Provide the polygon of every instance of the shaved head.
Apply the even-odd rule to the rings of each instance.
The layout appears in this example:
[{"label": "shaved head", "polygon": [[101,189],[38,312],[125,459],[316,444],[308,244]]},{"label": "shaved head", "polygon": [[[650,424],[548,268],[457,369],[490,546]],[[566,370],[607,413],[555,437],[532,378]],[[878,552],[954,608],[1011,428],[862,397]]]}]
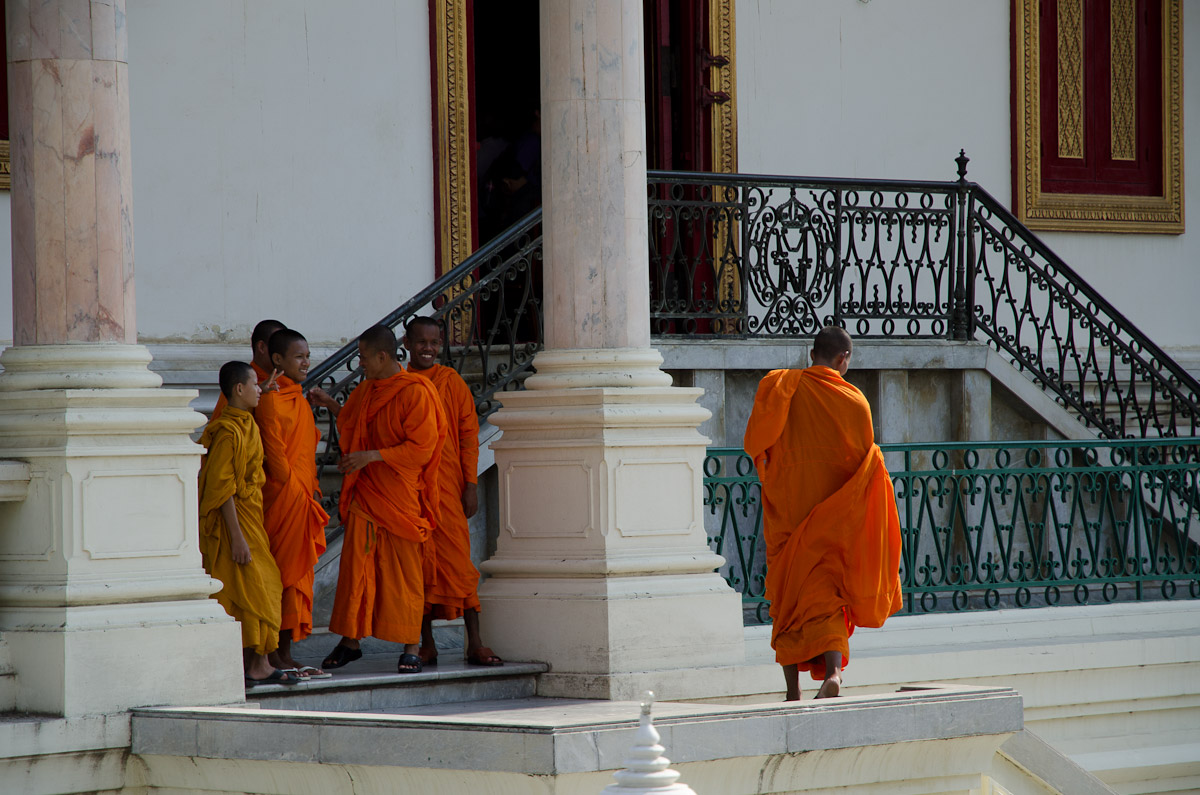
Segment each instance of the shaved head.
[{"label": "shaved head", "polygon": [[432,329],[440,333],[440,324],[434,318],[426,316],[418,316],[409,320],[405,327],[405,333],[410,334],[415,328],[424,326]]},{"label": "shaved head", "polygon": [[811,353],[811,358],[814,364],[829,367],[838,371],[844,376],[848,367],[848,363],[853,346],[849,335],[842,327],[828,326],[820,330],[814,338]]},{"label": "shaved head", "polygon": [[389,327],[382,325],[375,325],[363,332],[359,338],[359,345],[371,352],[385,352],[394,360],[397,354],[397,340],[395,334]]},{"label": "shaved head", "polygon": [[286,328],[285,324],[277,320],[271,319],[265,319],[256,324],[252,332],[251,339],[252,348],[258,342],[266,343],[275,332]]}]

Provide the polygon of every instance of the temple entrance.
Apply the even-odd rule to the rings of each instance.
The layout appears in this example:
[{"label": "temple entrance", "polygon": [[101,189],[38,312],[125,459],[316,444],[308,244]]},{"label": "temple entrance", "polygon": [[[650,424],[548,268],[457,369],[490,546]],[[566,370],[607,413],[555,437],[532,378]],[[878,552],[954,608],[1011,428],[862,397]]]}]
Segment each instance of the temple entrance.
[{"label": "temple entrance", "polygon": [[[540,203],[540,157],[538,0],[469,0],[463,9],[463,22],[470,34],[464,47],[469,66],[469,86],[466,94],[471,122],[470,191],[474,248],[480,247]],[[646,0],[643,11],[646,66],[647,164],[650,169],[698,171],[723,170],[714,140],[717,126],[732,124],[731,83],[720,73],[731,66],[731,54],[712,54],[732,46],[732,3],[724,2],[695,3],[690,0]]]}]

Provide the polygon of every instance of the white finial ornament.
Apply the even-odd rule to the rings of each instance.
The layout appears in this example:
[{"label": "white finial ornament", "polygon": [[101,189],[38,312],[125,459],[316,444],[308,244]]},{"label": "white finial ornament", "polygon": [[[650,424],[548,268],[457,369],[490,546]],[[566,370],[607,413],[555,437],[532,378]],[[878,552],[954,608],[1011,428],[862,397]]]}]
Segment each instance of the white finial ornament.
[{"label": "white finial ornament", "polygon": [[662,755],[665,749],[659,742],[660,736],[651,721],[651,709],[654,698],[653,691],[646,691],[643,696],[639,726],[635,734],[635,741],[625,762],[626,769],[613,773],[617,783],[608,786],[600,795],[626,795],[637,792],[664,795],[697,795],[687,784],[678,783],[679,773],[669,768],[670,760]]}]

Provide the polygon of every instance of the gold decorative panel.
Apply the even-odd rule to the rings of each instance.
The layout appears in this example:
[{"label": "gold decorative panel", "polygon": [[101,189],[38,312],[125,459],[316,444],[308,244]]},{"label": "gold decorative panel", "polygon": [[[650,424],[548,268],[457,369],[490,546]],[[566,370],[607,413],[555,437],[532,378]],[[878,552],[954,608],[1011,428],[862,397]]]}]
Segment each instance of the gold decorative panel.
[{"label": "gold decorative panel", "polygon": [[1059,0],[1058,11],[1058,155],[1065,158],[1083,158],[1083,126],[1084,104],[1083,69],[1083,0]]},{"label": "gold decorative panel", "polygon": [[1111,142],[1111,155],[1114,160],[1136,160],[1136,22],[1134,0],[1112,0],[1110,26]]},{"label": "gold decorative panel", "polygon": [[[1161,107],[1161,161],[1150,165],[1156,181],[1161,168],[1161,190],[1158,195],[1120,195],[1100,193],[1056,193],[1043,190],[1042,46],[1039,24],[1040,0],[1013,0],[1013,86],[1014,183],[1013,200],[1018,217],[1032,229],[1077,231],[1181,234],[1185,230],[1184,201],[1182,0],[1161,0]],[[1138,97],[1137,52],[1132,28],[1137,24],[1138,0],[1112,0],[1111,39],[1112,124],[1103,144],[1110,144],[1113,160],[1134,160],[1141,146],[1159,143],[1137,141],[1137,114],[1149,112],[1139,104],[1159,97]],[[1074,109],[1090,105],[1085,95],[1082,105],[1075,105],[1076,69],[1071,60],[1082,50],[1075,48],[1076,9],[1088,13],[1092,7],[1077,0],[1059,0],[1057,43],[1059,47],[1058,72],[1052,78],[1059,92],[1057,129],[1048,130],[1050,146],[1057,146],[1058,157],[1088,148],[1082,132],[1082,118],[1077,124]]]}]

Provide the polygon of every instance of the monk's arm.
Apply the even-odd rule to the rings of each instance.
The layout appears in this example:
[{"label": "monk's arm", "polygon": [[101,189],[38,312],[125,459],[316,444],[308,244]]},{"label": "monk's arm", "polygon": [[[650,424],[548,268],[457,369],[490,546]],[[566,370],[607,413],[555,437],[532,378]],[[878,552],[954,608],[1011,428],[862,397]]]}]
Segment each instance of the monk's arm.
[{"label": "monk's arm", "polygon": [[343,406],[322,389],[318,387],[313,387],[308,392],[307,396],[310,403],[313,406],[326,409],[331,415],[336,420]]},{"label": "monk's arm", "polygon": [[251,562],[251,553],[240,528],[234,496],[230,496],[220,507],[220,511],[230,535],[230,548],[233,561],[238,564],[243,565]]},{"label": "monk's arm", "polygon": [[436,413],[439,409],[434,401],[438,398],[432,391],[414,386],[407,389],[400,395],[402,418],[399,423],[403,441],[399,444],[376,451],[382,461],[397,470],[411,470],[423,468],[432,458],[439,444]]},{"label": "monk's arm", "polygon": [[478,416],[470,390],[461,379],[457,379],[456,399],[457,411],[457,427],[459,436],[460,462],[464,486],[461,498],[465,516],[470,519],[478,510],[477,472],[479,451],[478,446],[479,429]]}]

